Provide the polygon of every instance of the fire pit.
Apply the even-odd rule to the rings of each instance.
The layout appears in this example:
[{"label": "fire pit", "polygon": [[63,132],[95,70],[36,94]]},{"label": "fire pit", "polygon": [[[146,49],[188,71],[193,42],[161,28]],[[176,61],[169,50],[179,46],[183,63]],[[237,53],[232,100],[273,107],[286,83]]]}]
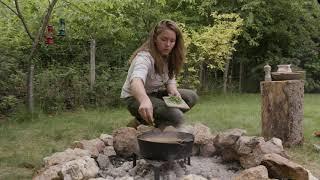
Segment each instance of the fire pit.
[{"label": "fire pit", "polygon": [[[102,134],[99,139],[85,140],[77,142],[78,147],[83,147],[84,149],[75,148],[56,153],[49,157],[45,158],[45,167],[41,169],[33,179],[35,180],[50,179],[80,179],[101,178],[110,180],[123,179],[131,180],[156,179],[170,180],[181,179],[219,179],[223,180],[236,179],[246,179],[250,178],[259,179],[277,178],[278,179],[312,179],[313,177],[309,171],[301,166],[285,158],[286,154],[284,150],[280,139],[275,138],[265,141],[263,137],[250,136],[246,136],[244,130],[238,129],[232,129],[212,135],[209,128],[201,124],[195,124],[191,131],[185,131],[190,128],[183,128],[181,132],[158,132],[154,131],[145,133],[140,128],[139,134],[134,128],[122,128],[114,132],[112,136],[107,134]],[[137,153],[136,159],[132,162],[132,154]],[[193,135],[188,134],[183,132],[188,132],[192,133]],[[190,159],[188,165],[186,159]],[[192,157],[191,154],[191,144],[192,146]],[[190,162],[191,155],[192,165]],[[144,134],[136,136],[141,133]],[[139,152],[138,147],[141,148]]]}]

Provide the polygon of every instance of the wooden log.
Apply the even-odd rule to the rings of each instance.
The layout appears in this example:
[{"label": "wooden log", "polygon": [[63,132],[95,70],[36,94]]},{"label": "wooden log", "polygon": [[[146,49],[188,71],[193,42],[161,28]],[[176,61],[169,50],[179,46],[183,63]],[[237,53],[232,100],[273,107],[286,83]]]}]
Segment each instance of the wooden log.
[{"label": "wooden log", "polygon": [[262,99],[262,107],[261,111],[262,121],[262,136],[267,140],[271,139],[272,137],[276,137],[282,140],[284,146],[289,147],[295,145],[299,145],[303,143],[303,108],[304,86],[304,81],[300,80],[289,80],[285,81],[264,81],[260,83]]}]

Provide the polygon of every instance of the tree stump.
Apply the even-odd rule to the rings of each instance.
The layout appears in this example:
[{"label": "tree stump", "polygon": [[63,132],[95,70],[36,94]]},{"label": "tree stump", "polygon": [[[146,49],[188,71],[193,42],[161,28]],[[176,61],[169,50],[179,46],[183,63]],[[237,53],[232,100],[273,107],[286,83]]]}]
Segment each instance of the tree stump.
[{"label": "tree stump", "polygon": [[261,88],[262,102],[262,107],[261,111],[262,119],[262,136],[268,140],[272,138],[272,137],[276,137],[282,140],[284,146],[289,147],[295,145],[299,145],[303,143],[303,108],[304,86],[304,81],[300,80],[288,80],[286,81],[264,81],[260,83]]}]

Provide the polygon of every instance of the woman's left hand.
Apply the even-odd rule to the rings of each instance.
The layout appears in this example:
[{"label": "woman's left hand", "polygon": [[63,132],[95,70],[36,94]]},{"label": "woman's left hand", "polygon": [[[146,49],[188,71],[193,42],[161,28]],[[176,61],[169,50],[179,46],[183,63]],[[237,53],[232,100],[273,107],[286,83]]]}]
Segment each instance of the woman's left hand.
[{"label": "woman's left hand", "polygon": [[171,83],[173,84],[168,84],[167,87],[167,91],[169,96],[176,96],[181,98],[181,96],[178,90],[177,91],[177,87],[175,83]]},{"label": "woman's left hand", "polygon": [[176,91],[172,91],[167,94],[170,96],[176,96],[181,98],[181,93],[180,95],[179,91],[175,90]]}]

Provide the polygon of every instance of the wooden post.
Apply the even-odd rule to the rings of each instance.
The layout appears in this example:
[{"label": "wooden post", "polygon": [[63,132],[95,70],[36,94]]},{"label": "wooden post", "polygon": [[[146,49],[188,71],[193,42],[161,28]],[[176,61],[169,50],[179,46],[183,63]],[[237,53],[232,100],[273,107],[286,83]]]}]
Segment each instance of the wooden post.
[{"label": "wooden post", "polygon": [[289,147],[293,145],[298,145],[303,143],[303,108],[304,86],[304,81],[300,80],[290,80],[286,81],[264,81],[260,83],[261,88],[262,102],[262,107],[261,111],[262,119],[262,136],[267,140],[273,137],[277,137],[283,141],[284,146]]},{"label": "wooden post", "polygon": [[90,87],[92,91],[95,81],[95,59],[96,47],[96,43],[95,39],[91,39],[90,44]]}]

